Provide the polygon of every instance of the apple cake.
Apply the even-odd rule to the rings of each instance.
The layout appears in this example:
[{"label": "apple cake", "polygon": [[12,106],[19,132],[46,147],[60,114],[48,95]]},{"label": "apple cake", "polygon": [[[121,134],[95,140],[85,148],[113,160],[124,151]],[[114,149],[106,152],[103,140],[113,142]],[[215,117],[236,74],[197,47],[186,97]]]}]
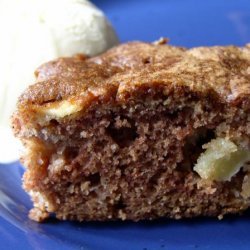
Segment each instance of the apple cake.
[{"label": "apple cake", "polygon": [[18,102],[16,111],[12,117],[13,132],[23,142],[24,150],[21,161],[26,168],[23,178],[23,187],[31,197],[34,207],[30,212],[30,218],[40,222],[52,215],[59,219],[83,221],[130,220],[134,221],[164,217],[179,219],[200,216],[216,216],[221,219],[225,214],[239,213],[250,207],[250,46],[239,47],[229,46],[200,47],[188,49],[166,45],[164,39],[154,43],[132,42],[120,45],[96,57],[89,58],[81,55],[70,58],[60,58],[40,66],[35,72],[37,81],[22,94]]}]

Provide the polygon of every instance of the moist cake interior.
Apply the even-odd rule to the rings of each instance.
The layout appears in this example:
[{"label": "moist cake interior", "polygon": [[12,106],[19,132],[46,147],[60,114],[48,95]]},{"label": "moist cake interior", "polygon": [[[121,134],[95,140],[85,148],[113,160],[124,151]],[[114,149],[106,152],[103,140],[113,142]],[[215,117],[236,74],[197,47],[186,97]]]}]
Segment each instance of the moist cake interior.
[{"label": "moist cake interior", "polygon": [[216,138],[227,138],[242,147],[249,147],[249,137],[245,136],[247,128],[246,121],[247,113],[241,112],[225,103],[220,102],[215,93],[205,94],[192,92],[186,87],[167,88],[163,86],[148,86],[144,85],[137,88],[126,97],[126,102],[112,99],[102,103],[101,99],[93,102],[88,109],[59,119],[54,118],[48,119],[42,124],[37,123],[33,128],[24,132],[27,151],[23,161],[27,168],[24,177],[24,187],[30,194],[34,202],[34,208],[30,213],[31,218],[38,221],[42,221],[52,213],[56,214],[57,218],[75,220],[102,220],[127,219],[137,221],[143,219],[152,219],[160,217],[181,218],[203,215],[220,217],[227,213],[241,212],[249,206],[249,199],[243,199],[243,184],[248,177],[248,171],[246,167],[241,169],[228,181],[223,182],[204,180],[193,169],[199,156],[204,152],[203,145]]}]

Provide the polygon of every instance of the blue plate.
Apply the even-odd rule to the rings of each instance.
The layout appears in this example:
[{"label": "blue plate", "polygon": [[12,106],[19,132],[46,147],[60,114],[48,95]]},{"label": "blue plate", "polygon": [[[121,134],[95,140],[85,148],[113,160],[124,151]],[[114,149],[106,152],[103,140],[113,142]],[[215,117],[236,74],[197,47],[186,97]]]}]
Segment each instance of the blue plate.
[{"label": "blue plate", "polygon": [[[250,212],[242,216],[230,216],[221,221],[204,218],[178,221],[170,220],[160,220],[152,222],[142,222],[138,223],[126,222],[98,223],[85,223],[63,222],[52,219],[43,224],[38,224],[29,220],[27,214],[32,205],[29,198],[21,188],[21,179],[24,169],[19,163],[0,165],[0,249],[55,249],[110,250],[114,249],[129,250],[138,249],[145,250],[168,249],[250,249]],[[135,1],[129,0],[124,1],[94,0],[95,4],[104,10],[115,27],[122,42],[130,40],[136,40],[153,41],[162,36],[169,37],[172,44],[190,47],[204,45],[223,45],[228,44],[243,45],[250,41],[250,0],[212,0],[208,1],[194,0],[139,0]]]},{"label": "blue plate", "polygon": [[202,218],[177,221],[171,220],[161,220],[150,222],[142,222],[136,223],[130,222],[86,223],[64,222],[52,219],[45,223],[41,224],[31,221],[27,217],[28,212],[32,205],[28,197],[21,188],[21,179],[24,169],[19,163],[14,163],[7,165],[0,165],[0,249],[53,249],[58,249],[62,250],[66,249],[93,250],[128,250],[185,249],[189,250],[194,249],[209,249],[213,250],[220,249],[249,249],[250,240],[249,236],[250,226],[250,213],[247,213],[243,216],[230,216],[221,221],[214,219]]}]

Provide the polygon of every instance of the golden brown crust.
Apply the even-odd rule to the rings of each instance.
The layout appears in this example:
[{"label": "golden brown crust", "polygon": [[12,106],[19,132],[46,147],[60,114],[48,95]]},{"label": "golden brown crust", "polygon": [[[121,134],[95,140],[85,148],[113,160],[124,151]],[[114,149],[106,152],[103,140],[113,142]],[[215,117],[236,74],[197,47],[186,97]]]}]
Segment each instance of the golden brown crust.
[{"label": "golden brown crust", "polygon": [[217,46],[213,47],[201,47],[190,49],[186,49],[167,45],[136,42],[132,42],[118,46],[99,56],[90,59],[77,57],[75,58],[61,58],[55,61],[49,62],[43,65],[37,69],[36,74],[38,83],[32,86],[20,97],[20,105],[41,104],[71,98],[78,99],[87,92],[95,92],[101,89],[107,96],[117,94],[121,99],[124,94],[133,90],[135,86],[162,84],[166,85],[185,86],[193,90],[205,93],[210,92],[214,92],[218,94],[222,102],[234,103],[238,103],[243,101],[249,103],[250,87],[250,47],[246,46],[242,48],[232,46],[222,47]]}]

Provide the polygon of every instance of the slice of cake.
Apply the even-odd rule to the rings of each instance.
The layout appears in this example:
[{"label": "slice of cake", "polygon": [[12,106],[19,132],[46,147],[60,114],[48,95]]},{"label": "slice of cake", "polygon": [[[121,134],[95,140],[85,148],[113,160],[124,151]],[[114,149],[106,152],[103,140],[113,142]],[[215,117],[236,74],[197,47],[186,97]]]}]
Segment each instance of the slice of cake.
[{"label": "slice of cake", "polygon": [[152,44],[137,42],[121,45],[97,57],[91,58],[78,57],[72,58],[62,58],[45,64],[36,70],[37,83],[26,90],[19,100],[17,110],[12,119],[15,135],[20,138],[26,149],[21,161],[26,168],[23,180],[24,189],[31,195],[34,205],[29,217],[41,222],[51,214],[55,214],[57,218],[82,221],[87,220],[131,220],[152,219],[162,217],[179,218],[199,216],[217,216],[221,218],[226,213],[238,213],[250,207],[250,46],[240,47],[204,47],[188,49],[166,45],[161,42]]}]

